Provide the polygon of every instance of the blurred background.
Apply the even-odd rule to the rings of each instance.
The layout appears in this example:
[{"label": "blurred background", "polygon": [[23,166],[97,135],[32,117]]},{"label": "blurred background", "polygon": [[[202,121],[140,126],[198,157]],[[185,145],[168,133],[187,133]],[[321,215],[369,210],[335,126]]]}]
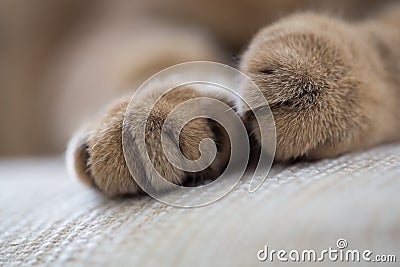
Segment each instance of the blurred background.
[{"label": "blurred background", "polygon": [[246,45],[260,28],[283,16],[295,11],[314,10],[337,14],[351,20],[356,20],[380,9],[395,0],[270,0],[205,0],[201,1],[171,0],[167,1],[149,0],[118,0],[114,1],[90,0],[86,1],[72,0],[1,0],[0,8],[0,157],[56,154],[62,152],[69,137],[83,123],[91,119],[116,97],[134,90],[141,82],[155,72],[173,64],[194,60],[212,60],[234,65]]}]

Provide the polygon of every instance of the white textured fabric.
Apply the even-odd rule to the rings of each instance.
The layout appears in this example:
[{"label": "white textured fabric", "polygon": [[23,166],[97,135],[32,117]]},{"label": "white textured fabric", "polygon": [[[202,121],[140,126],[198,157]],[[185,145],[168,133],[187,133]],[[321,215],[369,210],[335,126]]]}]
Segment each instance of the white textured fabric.
[{"label": "white textured fabric", "polygon": [[[219,201],[209,206],[191,209],[177,208],[164,205],[148,197],[109,200],[69,179],[66,173],[62,159],[0,160],[0,266],[264,266],[278,264],[280,262],[259,262],[256,253],[266,245],[272,249],[310,249],[319,250],[336,247],[337,238],[346,238],[349,248],[362,250],[368,249],[377,254],[397,254],[397,263],[378,264],[381,266],[398,266],[400,259],[400,145],[387,145],[361,153],[355,153],[331,160],[325,160],[313,163],[300,163],[290,166],[275,166],[269,178],[255,195],[247,193],[249,179],[240,182],[235,190]],[[336,266],[349,265],[337,261]]]}]

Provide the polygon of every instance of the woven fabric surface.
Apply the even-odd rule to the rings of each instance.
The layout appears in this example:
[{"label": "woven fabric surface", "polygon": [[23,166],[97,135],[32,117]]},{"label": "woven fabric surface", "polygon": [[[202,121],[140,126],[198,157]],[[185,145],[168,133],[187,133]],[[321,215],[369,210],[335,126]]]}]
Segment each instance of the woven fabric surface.
[{"label": "woven fabric surface", "polygon": [[[248,193],[249,179],[243,179],[230,194],[213,204],[199,208],[177,208],[162,204],[148,197],[125,198],[114,200],[107,199],[69,178],[66,172],[62,158],[0,160],[0,266],[252,266],[281,265],[278,261],[262,262],[257,259],[257,252],[267,246],[273,249],[310,249],[319,250],[335,247],[337,239],[344,238],[348,243],[348,247],[361,250],[368,249],[377,254],[397,254],[397,265],[400,259],[400,145],[386,145],[366,151],[345,155],[339,158],[311,163],[299,163],[289,166],[274,166],[269,177],[260,189],[254,194]],[[342,262],[324,262],[336,266],[349,265]],[[378,265],[396,266],[396,262]]]}]

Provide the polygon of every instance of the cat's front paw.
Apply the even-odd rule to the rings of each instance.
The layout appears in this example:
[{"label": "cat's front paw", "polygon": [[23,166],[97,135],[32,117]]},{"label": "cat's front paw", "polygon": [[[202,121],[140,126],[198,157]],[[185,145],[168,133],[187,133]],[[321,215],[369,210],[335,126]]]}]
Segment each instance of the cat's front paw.
[{"label": "cat's front paw", "polygon": [[[67,153],[67,158],[70,171],[82,181],[87,184],[110,196],[115,196],[127,194],[136,194],[142,192],[135,179],[147,179],[147,183],[152,183],[156,190],[164,190],[155,179],[156,172],[169,182],[179,185],[189,185],[204,176],[208,179],[216,178],[222,170],[228,155],[225,153],[226,147],[218,146],[216,156],[212,162],[207,168],[192,172],[181,169],[167,157],[166,152],[173,156],[179,165],[183,157],[191,161],[196,161],[201,156],[200,147],[202,140],[211,140],[218,144],[225,143],[225,135],[218,130],[219,126],[206,118],[198,118],[187,120],[186,116],[189,112],[169,114],[179,105],[187,101],[202,96],[199,91],[188,86],[184,86],[170,91],[161,97],[156,88],[134,98],[135,103],[127,110],[130,100],[130,96],[115,102],[97,123],[87,129],[81,131],[71,139]],[[126,123],[132,137],[126,142],[133,142],[129,146],[134,147],[133,156],[129,158],[131,170],[137,176],[133,177],[127,165],[123,149],[123,124],[125,116],[129,116]],[[194,103],[190,105],[190,111],[195,112],[206,107]],[[172,134],[178,131],[181,126],[183,127],[179,134],[179,140],[173,139]],[[145,136],[145,142],[138,145],[136,139],[140,136]],[[162,132],[166,133],[166,138],[162,140]],[[206,145],[204,151],[211,151]],[[167,116],[170,116],[166,122]]]},{"label": "cat's front paw", "polygon": [[370,59],[366,59],[363,48],[350,26],[342,22],[331,19],[327,17],[309,14],[290,17],[263,29],[258,33],[243,56],[241,63],[241,70],[245,73],[258,85],[269,104],[275,119],[277,138],[276,160],[287,160],[300,157],[305,157],[315,159],[326,157],[332,157],[351,150],[366,147],[376,142],[375,135],[377,135],[371,115],[379,102],[370,100],[379,95],[373,83],[374,73],[365,78],[370,71],[368,64]]}]

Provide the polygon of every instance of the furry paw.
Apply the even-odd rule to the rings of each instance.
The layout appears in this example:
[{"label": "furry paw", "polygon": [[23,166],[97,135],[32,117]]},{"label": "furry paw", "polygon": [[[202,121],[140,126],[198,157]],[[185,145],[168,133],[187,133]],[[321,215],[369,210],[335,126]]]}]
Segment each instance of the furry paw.
[{"label": "furry paw", "polygon": [[[122,140],[123,124],[130,98],[126,97],[115,102],[98,122],[87,129],[83,130],[71,139],[67,152],[68,169],[84,183],[95,188],[109,196],[117,196],[127,194],[136,194],[142,192],[129,170],[124,157]],[[199,181],[204,175],[208,179],[215,177],[223,170],[224,163],[227,159],[226,146],[217,145],[218,152],[216,157],[210,166],[203,170],[192,173],[181,170],[170,163],[165,154],[161,145],[161,131],[168,114],[180,104],[201,95],[197,89],[186,86],[176,88],[161,97],[156,88],[135,99],[135,110],[130,110],[129,121],[133,134],[138,134],[135,126],[145,124],[146,145],[136,147],[133,168],[141,171],[135,172],[152,182],[153,171],[157,171],[162,177],[172,183],[182,185],[190,185],[194,180]],[[211,139],[218,144],[226,144],[224,133],[219,131],[219,126],[204,118],[197,118],[190,121],[185,125],[180,133],[178,142],[169,139],[163,144],[173,155],[180,154],[190,160],[195,160],[200,157],[199,144],[203,139]],[[183,114],[176,113],[173,117],[170,124],[166,125],[164,131],[177,131],[178,123],[184,119]],[[147,102],[157,103],[152,108],[150,114],[146,119]],[[193,105],[193,111],[204,107]]]},{"label": "furry paw", "polygon": [[275,159],[279,161],[302,157],[313,159],[336,156],[342,153],[367,147],[399,138],[398,116],[399,112],[395,102],[391,100],[397,98],[386,81],[383,64],[375,48],[371,45],[365,32],[360,26],[356,26],[324,16],[309,14],[303,14],[290,17],[263,29],[256,35],[243,56],[240,67],[259,87],[268,101],[275,119],[277,135],[277,146]]}]

